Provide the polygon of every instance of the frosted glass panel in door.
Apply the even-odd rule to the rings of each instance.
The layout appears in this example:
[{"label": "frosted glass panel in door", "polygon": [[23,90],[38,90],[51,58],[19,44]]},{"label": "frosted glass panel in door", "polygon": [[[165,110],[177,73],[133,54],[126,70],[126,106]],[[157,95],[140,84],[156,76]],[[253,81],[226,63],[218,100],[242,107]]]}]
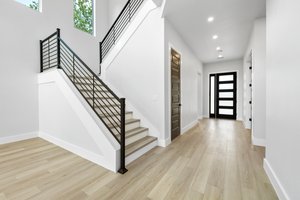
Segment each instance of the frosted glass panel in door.
[{"label": "frosted glass panel in door", "polygon": [[234,75],[223,75],[219,76],[219,81],[233,81],[234,79]]},{"label": "frosted glass panel in door", "polygon": [[219,109],[219,114],[224,115],[233,115],[233,109]]},{"label": "frosted glass panel in door", "polygon": [[219,88],[220,90],[229,89],[234,89],[233,83],[228,83],[230,84],[219,84]]},{"label": "frosted glass panel in door", "polygon": [[229,106],[233,107],[233,101],[219,101],[219,106]]},{"label": "frosted glass panel in door", "polygon": [[219,92],[219,97],[222,98],[233,98],[233,92]]}]

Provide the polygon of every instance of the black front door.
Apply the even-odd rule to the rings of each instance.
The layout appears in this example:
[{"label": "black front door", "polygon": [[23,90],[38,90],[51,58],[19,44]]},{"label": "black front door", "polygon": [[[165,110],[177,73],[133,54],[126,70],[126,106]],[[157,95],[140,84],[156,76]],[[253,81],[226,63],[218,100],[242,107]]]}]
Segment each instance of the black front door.
[{"label": "black front door", "polygon": [[236,107],[237,103],[237,73],[235,72],[230,72],[226,73],[210,74],[210,87],[210,118],[215,118],[236,119],[236,115],[237,111]]}]

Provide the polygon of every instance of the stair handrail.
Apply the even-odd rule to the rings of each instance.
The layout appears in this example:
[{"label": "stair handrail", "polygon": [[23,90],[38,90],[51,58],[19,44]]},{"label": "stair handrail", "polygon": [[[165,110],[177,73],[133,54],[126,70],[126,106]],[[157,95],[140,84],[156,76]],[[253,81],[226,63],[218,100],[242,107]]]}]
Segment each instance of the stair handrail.
[{"label": "stair handrail", "polygon": [[99,78],[77,54],[64,42],[60,36],[60,29],[57,29],[56,31],[45,39],[40,41],[40,72],[53,68],[57,68],[62,70],[74,85],[96,114],[120,145],[120,169],[117,171],[122,174],[126,173],[128,171],[125,166],[125,105],[125,98],[120,98]]},{"label": "stair handrail", "polygon": [[114,45],[119,38],[123,31],[129,23],[140,7],[144,1],[145,0],[128,0],[127,2],[118,16],[107,33],[103,39],[99,44],[100,54],[100,65],[99,72],[101,75],[101,65],[102,63],[104,58]]}]

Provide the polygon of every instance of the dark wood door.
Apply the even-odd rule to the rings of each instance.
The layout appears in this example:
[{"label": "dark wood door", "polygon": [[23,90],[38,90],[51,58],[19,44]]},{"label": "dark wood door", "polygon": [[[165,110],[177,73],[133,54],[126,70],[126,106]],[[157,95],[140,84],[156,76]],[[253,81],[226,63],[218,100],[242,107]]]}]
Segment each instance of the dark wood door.
[{"label": "dark wood door", "polygon": [[181,129],[181,78],[180,73],[181,69],[181,58],[179,54],[174,50],[172,48],[171,53],[171,140],[173,140],[180,135]]}]

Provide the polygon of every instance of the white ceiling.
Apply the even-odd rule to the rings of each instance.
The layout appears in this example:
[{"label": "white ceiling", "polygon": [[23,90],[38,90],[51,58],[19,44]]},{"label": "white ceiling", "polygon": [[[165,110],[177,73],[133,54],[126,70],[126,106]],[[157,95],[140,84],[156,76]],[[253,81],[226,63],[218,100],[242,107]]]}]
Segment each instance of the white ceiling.
[{"label": "white ceiling", "polygon": [[[242,57],[246,49],[252,30],[254,20],[265,16],[266,10],[266,0],[167,0],[165,6],[164,15],[179,32],[201,61],[205,63],[220,61],[220,59],[217,59],[218,53],[215,47],[220,46],[223,50],[224,60],[228,60],[240,58]],[[214,16],[215,20],[213,23],[208,23],[206,19],[210,16]],[[219,39],[215,40],[211,40],[214,34],[218,35]]]}]

